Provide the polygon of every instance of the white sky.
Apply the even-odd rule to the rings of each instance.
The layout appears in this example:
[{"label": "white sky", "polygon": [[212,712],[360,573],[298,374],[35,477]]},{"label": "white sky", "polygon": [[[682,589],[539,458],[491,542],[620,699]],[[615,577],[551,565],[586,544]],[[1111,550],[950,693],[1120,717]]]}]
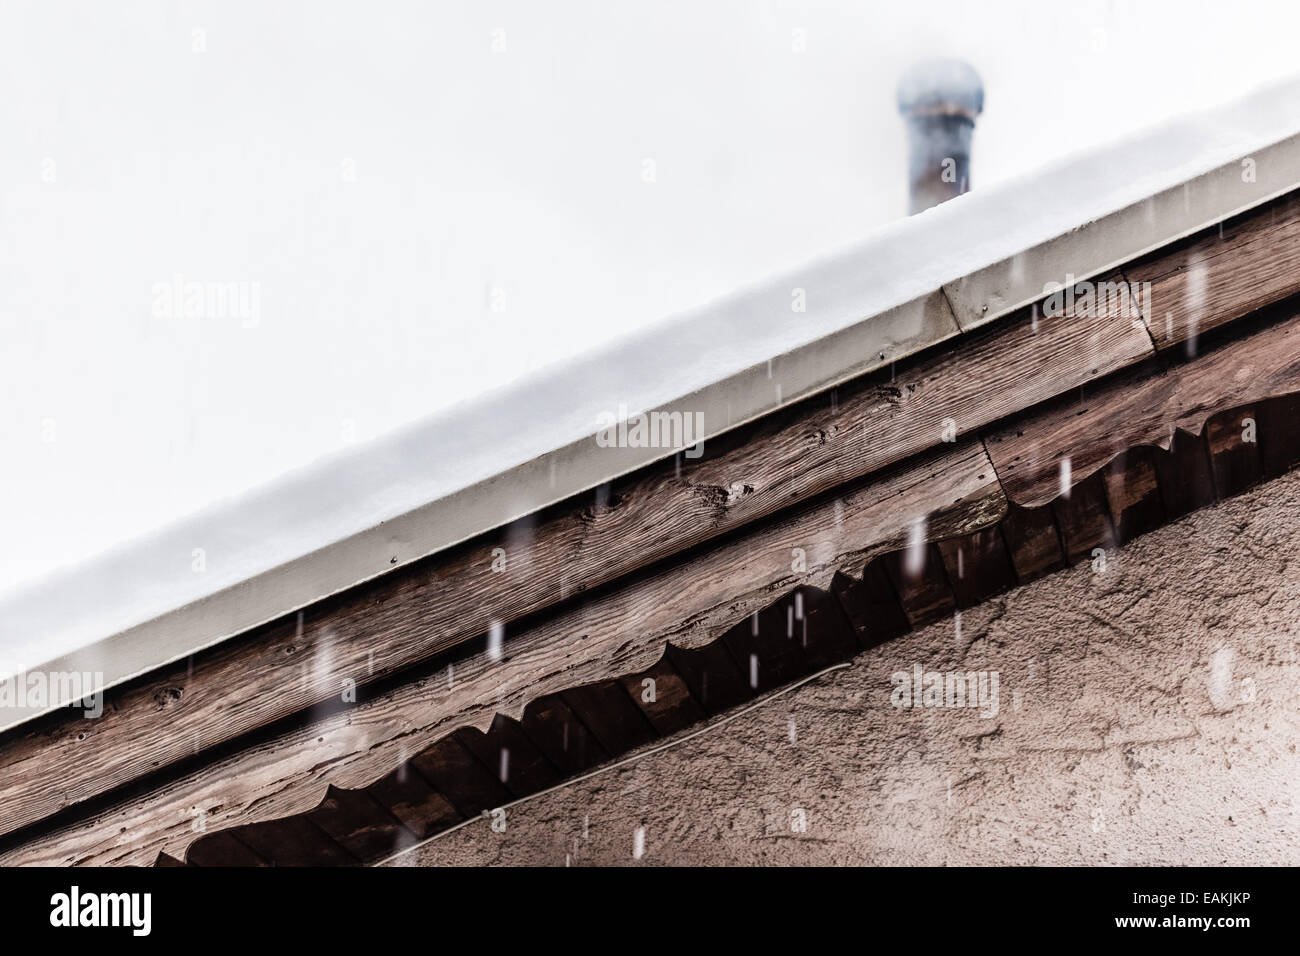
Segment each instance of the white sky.
[{"label": "white sky", "polygon": [[[1288,3],[1108,2],[761,2],[754,0],[367,2],[7,1],[0,9],[0,122],[9,133],[0,166],[0,589],[92,554],[320,457],[388,430],[858,238],[905,212],[903,129],[892,102],[896,76],[916,56],[962,55],[984,76],[987,108],[975,134],[973,177],[976,189],[1183,112],[1233,99],[1293,72],[1300,10]],[[233,317],[156,316],[154,285],[185,281],[257,284],[256,324]],[[806,53],[792,51],[794,30],[805,31]],[[655,182],[643,182],[644,160],[654,160]]]}]

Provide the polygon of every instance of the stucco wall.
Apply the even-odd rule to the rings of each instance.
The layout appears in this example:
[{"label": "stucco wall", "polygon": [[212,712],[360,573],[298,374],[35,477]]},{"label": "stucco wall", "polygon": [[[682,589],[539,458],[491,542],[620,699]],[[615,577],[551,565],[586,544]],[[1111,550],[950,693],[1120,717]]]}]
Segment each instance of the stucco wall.
[{"label": "stucco wall", "polygon": [[[640,843],[640,864],[1222,864],[1300,864],[1300,518],[1300,473],[1138,539],[1110,556],[1103,571],[1084,566],[1053,575],[960,616],[859,655],[852,663],[692,740],[508,810],[503,833],[482,819],[402,857],[405,864],[632,864]],[[998,713],[984,718],[977,709],[894,707],[891,675],[917,666],[941,672],[998,672]]]}]

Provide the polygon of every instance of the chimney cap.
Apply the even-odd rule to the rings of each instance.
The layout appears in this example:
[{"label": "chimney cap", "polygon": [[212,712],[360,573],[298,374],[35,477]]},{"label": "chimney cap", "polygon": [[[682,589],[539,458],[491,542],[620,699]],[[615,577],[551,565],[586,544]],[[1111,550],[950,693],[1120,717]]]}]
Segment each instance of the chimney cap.
[{"label": "chimney cap", "polygon": [[954,59],[931,59],[917,62],[907,69],[901,78],[897,91],[898,108],[901,114],[962,115],[974,120],[983,109],[983,85],[976,71],[965,61]]}]

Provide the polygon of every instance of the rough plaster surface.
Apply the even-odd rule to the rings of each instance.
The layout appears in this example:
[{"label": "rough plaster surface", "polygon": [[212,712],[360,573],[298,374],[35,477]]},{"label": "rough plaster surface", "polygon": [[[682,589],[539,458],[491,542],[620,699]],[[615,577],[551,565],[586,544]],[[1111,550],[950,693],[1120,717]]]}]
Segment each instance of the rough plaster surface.
[{"label": "rough plaster surface", "polygon": [[[1206,864],[1300,864],[1300,535],[1300,473],[1296,473],[1136,540],[1110,556],[1102,572],[1085,565],[1053,575],[963,614],[859,655],[851,663],[700,736],[626,766],[508,809],[504,833],[483,819],[398,858],[398,864]],[[891,675],[920,663],[926,670],[999,672],[999,714],[985,719],[975,709],[901,708],[891,705]],[[806,832],[796,831],[797,808],[805,811]]]}]

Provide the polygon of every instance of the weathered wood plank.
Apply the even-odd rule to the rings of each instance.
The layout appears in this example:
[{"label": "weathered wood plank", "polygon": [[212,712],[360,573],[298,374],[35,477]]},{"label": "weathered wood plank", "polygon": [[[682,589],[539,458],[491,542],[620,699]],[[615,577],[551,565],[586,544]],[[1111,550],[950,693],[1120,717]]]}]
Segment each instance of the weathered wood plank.
[{"label": "weathered wood plank", "polygon": [[760,694],[783,685],[808,672],[809,665],[792,625],[787,629],[785,608],[780,603],[752,613],[748,619],[739,622],[723,635],[722,641],[748,676],[751,689]]},{"label": "weathered wood plank", "polygon": [[[657,466],[613,484],[606,502],[552,510],[533,526],[509,530],[382,577],[306,610],[300,617],[273,623],[111,693],[105,715],[91,722],[62,715],[7,735],[0,747],[0,833],[10,831],[211,747],[297,712],[338,699],[349,683],[374,682],[488,630],[494,621],[515,621],[576,593],[600,585],[894,463],[1141,358],[1153,350],[1148,336],[1122,317],[1081,322],[1073,316],[1033,320],[1027,314],[970,335],[954,350],[901,366],[892,380],[879,375],[837,390],[836,400],[809,401],[712,444],[699,461]],[[61,779],[57,789],[39,782],[50,774]]]},{"label": "weathered wood plank", "polygon": [[195,841],[190,847],[187,860],[189,864],[206,867],[267,867],[271,865],[251,849],[234,837],[231,831],[223,831],[207,835]]},{"label": "weathered wood plank", "polygon": [[1091,559],[1096,548],[1108,551],[1117,546],[1104,482],[1100,473],[1094,473],[1075,484],[1071,489],[1053,502],[1052,506],[1062,537],[1068,562],[1072,564]]},{"label": "weathered wood plank", "polygon": [[1055,518],[1051,508],[1046,506],[1028,508],[1009,502],[1008,512],[1001,525],[1019,583],[1023,584],[1065,567],[1066,562]]},{"label": "weathered wood plank", "polygon": [[1191,356],[1197,353],[1197,336],[1300,291],[1300,196],[1293,194],[1205,231],[1199,236],[1125,267],[1124,273],[1132,283],[1150,283],[1147,323],[1160,351],[1181,344]]},{"label": "weathered wood plank", "polygon": [[594,684],[571,688],[562,692],[561,696],[577,716],[586,726],[610,755],[618,755],[656,739],[657,735],[647,718],[632,700],[624,686],[615,678]]},{"label": "weathered wood plank", "polygon": [[608,759],[609,754],[586,726],[573,712],[559,693],[553,693],[531,702],[526,709],[521,722],[522,729],[528,738],[564,776],[570,776]]},{"label": "weathered wood plank", "polygon": [[1258,439],[1258,411],[1253,405],[1222,411],[1210,417],[1205,424],[1205,437],[1210,457],[1216,493],[1219,500],[1240,494],[1262,480],[1263,470]]},{"label": "weathered wood plank", "polygon": [[1212,471],[1203,432],[1191,433],[1180,429],[1174,433],[1168,456],[1158,456],[1154,462],[1167,520],[1171,521],[1200,508],[1213,504],[1216,500]]},{"label": "weathered wood plank", "polygon": [[236,828],[231,834],[274,867],[355,866],[360,862],[326,835],[303,815],[286,818],[254,823]]},{"label": "weathered wood plank", "polygon": [[460,742],[456,735],[452,734],[413,756],[410,763],[428,782],[452,804],[462,817],[471,817],[511,801],[510,793],[493,772],[484,767]]},{"label": "weathered wood plank", "polygon": [[328,836],[357,860],[364,862],[383,858],[400,849],[413,845],[417,840],[414,834],[365,791],[342,790],[331,787],[320,805],[305,815],[306,819],[317,826]]},{"label": "weathered wood plank", "polygon": [[798,589],[783,602],[795,628],[809,667],[814,671],[848,659],[857,653],[858,647],[852,628],[839,602],[829,591],[808,587]]},{"label": "weathered wood plank", "polygon": [[673,666],[665,648],[665,655],[654,665],[639,673],[620,678],[621,683],[658,734],[666,736],[705,718],[705,711],[692,696],[683,678]]},{"label": "weathered wood plank", "polygon": [[1300,464],[1300,393],[1271,399],[1261,405],[1259,421],[1262,469],[1265,480],[1278,477]]},{"label": "weathered wood plank", "polygon": [[888,555],[883,560],[884,567],[913,628],[919,628],[948,616],[956,609],[956,601],[944,565],[942,555],[937,545],[928,544],[914,552],[902,551]]},{"label": "weathered wood plank", "polygon": [[465,728],[457,733],[458,740],[487,768],[495,771],[499,779],[515,798],[536,792],[558,783],[561,776],[550,762],[527,736],[517,721],[498,715],[487,732],[483,733],[476,728]]},{"label": "weathered wood plank", "polygon": [[1006,503],[980,442],[968,440],[846,489],[842,496],[806,504],[751,532],[697,553],[689,563],[666,566],[507,639],[501,656],[482,649],[455,665],[455,684],[449,688],[445,669],[385,690],[348,708],[228,755],[83,820],[17,845],[0,856],[1,861],[149,862],[161,849],[177,857],[193,838],[187,826],[196,808],[208,814],[209,826],[280,817],[315,807],[328,784],[355,790],[390,770],[395,763],[462,726],[488,726],[498,713],[518,715],[529,701],[571,687],[641,670],[659,659],[667,642],[689,648],[710,642],[735,623],[801,584],[824,588],[838,570],[902,546],[912,525],[924,520],[932,536],[949,538],[998,521]]},{"label": "weathered wood plank", "polygon": [[1300,391],[1300,322],[1293,316],[1185,362],[1141,375],[1127,374],[1075,396],[1057,401],[987,434],[985,443],[1010,500],[1030,507],[1044,504],[1059,494],[1061,467],[1067,461],[1073,483],[1093,474],[1123,450],[1145,445],[1168,449],[1175,430],[1180,429],[1198,436],[1206,419],[1219,410],[1241,406],[1273,396]]},{"label": "weathered wood plank", "polygon": [[911,626],[880,558],[867,562],[863,569],[862,577],[856,580],[847,574],[837,574],[832,582],[832,589],[845,611],[860,647],[870,648],[907,632]]},{"label": "weathered wood plank", "polygon": [[978,530],[964,537],[939,541],[938,545],[958,610],[972,607],[994,595],[1013,588],[1017,582],[1010,556],[999,526]]},{"label": "weathered wood plank", "polygon": [[1161,451],[1147,447],[1140,447],[1116,456],[1103,470],[1107,499],[1117,544],[1121,545],[1165,523],[1166,518],[1156,471],[1155,458],[1164,455]]},{"label": "weathered wood plank", "polygon": [[750,699],[753,692],[734,659],[719,640],[697,648],[682,649],[670,644],[665,652],[687,686],[693,698],[698,701],[706,714],[712,715],[731,708]]},{"label": "weathered wood plank", "polygon": [[400,765],[366,788],[366,792],[386,809],[418,838],[422,839],[463,819],[449,801],[403,760]]}]

